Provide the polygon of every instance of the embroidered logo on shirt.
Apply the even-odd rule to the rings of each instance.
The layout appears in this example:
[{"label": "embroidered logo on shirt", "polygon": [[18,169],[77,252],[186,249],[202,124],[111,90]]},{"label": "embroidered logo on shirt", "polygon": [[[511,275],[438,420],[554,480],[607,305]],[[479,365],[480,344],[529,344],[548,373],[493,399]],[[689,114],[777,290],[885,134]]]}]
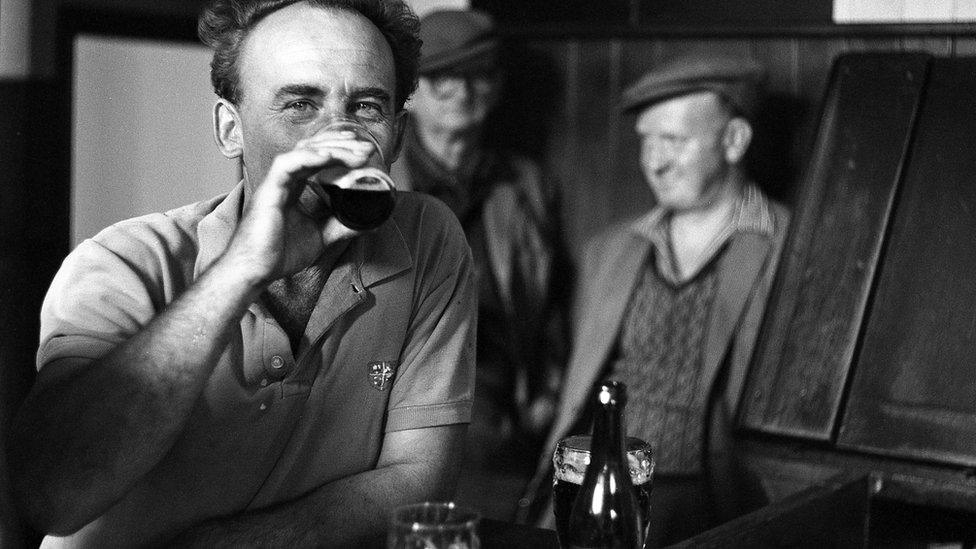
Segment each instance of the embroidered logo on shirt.
[{"label": "embroidered logo on shirt", "polygon": [[386,389],[389,381],[394,375],[396,368],[396,361],[377,361],[371,362],[367,365],[367,372],[370,383],[377,390],[382,391]]}]

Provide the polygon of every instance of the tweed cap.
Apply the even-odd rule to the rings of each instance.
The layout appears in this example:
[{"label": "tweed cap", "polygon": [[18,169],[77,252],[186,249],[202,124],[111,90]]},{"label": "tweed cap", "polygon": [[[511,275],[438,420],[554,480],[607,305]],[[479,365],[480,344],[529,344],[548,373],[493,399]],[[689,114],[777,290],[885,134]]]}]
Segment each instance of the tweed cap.
[{"label": "tweed cap", "polygon": [[621,108],[626,112],[632,112],[666,99],[702,91],[712,91],[725,98],[740,115],[750,118],[754,115],[760,99],[760,89],[765,77],[765,69],[755,59],[699,54],[678,57],[652,70],[623,91],[621,101]]},{"label": "tweed cap", "polygon": [[494,21],[489,14],[478,10],[436,10],[421,18],[420,36],[423,41],[419,69],[420,74],[426,74],[442,71],[459,71],[495,68],[497,44]]}]

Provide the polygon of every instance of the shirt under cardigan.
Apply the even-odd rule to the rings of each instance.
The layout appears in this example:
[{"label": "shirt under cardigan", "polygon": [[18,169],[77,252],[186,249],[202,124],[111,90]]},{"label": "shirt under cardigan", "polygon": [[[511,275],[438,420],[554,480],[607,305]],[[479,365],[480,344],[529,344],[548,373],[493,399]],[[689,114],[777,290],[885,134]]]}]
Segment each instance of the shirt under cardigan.
[{"label": "shirt under cardigan", "polygon": [[683,277],[678,275],[670,241],[668,212],[659,206],[637,221],[632,228],[635,233],[651,241],[653,250],[631,294],[611,368],[612,375],[628,384],[628,403],[625,409],[625,424],[629,434],[650,442],[655,453],[657,473],[667,475],[698,475],[702,468],[707,399],[694,398],[703,391],[702,359],[710,310],[717,291],[716,264],[727,244],[737,233],[749,231],[767,235],[772,233],[773,223],[767,198],[752,184],[745,186],[728,220],[716,233],[704,251],[699,269]]}]

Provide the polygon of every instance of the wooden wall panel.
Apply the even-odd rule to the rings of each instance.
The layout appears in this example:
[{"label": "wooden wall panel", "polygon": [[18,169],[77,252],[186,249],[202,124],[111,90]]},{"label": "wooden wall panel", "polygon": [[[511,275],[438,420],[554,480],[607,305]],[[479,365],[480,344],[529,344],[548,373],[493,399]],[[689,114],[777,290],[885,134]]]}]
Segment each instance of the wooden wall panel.
[{"label": "wooden wall panel", "polygon": [[952,55],[952,44],[951,40],[945,37],[903,37],[900,46],[904,51],[922,51],[937,56],[948,56]]},{"label": "wooden wall panel", "polygon": [[611,139],[612,129],[617,127],[619,118],[613,102],[607,99],[619,96],[619,79],[613,61],[614,45],[609,41],[586,41],[573,48],[578,63],[576,89],[568,91],[577,110],[569,114],[569,127],[576,131],[560,133],[560,138],[574,141],[575,154],[558,161],[568,163],[562,173],[571,174],[572,179],[567,181],[567,209],[575,223],[569,230],[578,243],[592,235],[592,230],[598,227],[615,212],[622,211],[617,198],[623,194],[614,175],[615,142]]},{"label": "wooden wall panel", "polygon": [[750,27],[773,24],[826,23],[830,21],[832,4],[831,0],[807,0],[803,2],[784,2],[780,0],[756,0],[733,2],[725,0],[641,0],[636,3],[640,6],[640,23],[647,25],[664,25],[668,24],[683,25],[717,24]]},{"label": "wooden wall panel", "polygon": [[952,40],[952,55],[961,56],[967,56],[976,55],[976,38],[970,37],[957,37]]},{"label": "wooden wall panel", "polygon": [[800,163],[796,155],[797,147],[794,141],[799,134],[811,99],[801,96],[797,87],[799,65],[797,61],[798,50],[796,40],[783,38],[750,43],[752,55],[767,67],[766,95],[753,123],[754,137],[746,161],[750,174],[768,194],[783,202],[791,203]]},{"label": "wooden wall panel", "polygon": [[707,50],[754,55],[767,65],[769,76],[766,102],[756,122],[757,136],[748,160],[751,173],[774,197],[791,204],[798,192],[797,184],[804,172],[821,111],[828,75],[835,57],[846,52],[919,50],[938,55],[962,55],[976,52],[976,30],[968,34],[935,32],[929,27],[915,34],[908,28],[904,35],[856,27],[825,32],[750,32],[748,27],[737,30],[671,32],[658,34],[652,31],[602,38],[554,34],[550,38],[514,33],[508,40],[514,43],[530,44],[551,58],[556,73],[552,79],[567,87],[557,95],[558,104],[544,106],[553,112],[545,147],[538,155],[560,180],[567,199],[567,230],[570,249],[578,254],[588,236],[614,222],[642,212],[654,204],[639,169],[632,117],[615,111],[621,89],[664,60],[678,53]]},{"label": "wooden wall panel", "polygon": [[799,115],[800,125],[792,140],[796,148],[793,152],[793,159],[797,164],[795,175],[802,175],[816,129],[820,121],[823,99],[826,94],[830,67],[825,67],[825,63],[850,50],[846,41],[838,39],[807,39],[795,41],[796,55],[796,79],[793,84],[797,107],[802,111]]},{"label": "wooden wall panel", "polygon": [[[568,139],[563,136],[579,134],[579,123],[576,115],[578,111],[579,49],[578,45],[567,45],[545,42],[526,45],[542,60],[548,64],[549,84],[554,87],[551,93],[544,94],[542,100],[533,92],[523,100],[535,105],[535,109],[548,112],[543,129],[544,135],[540,141],[542,146],[536,158],[543,162],[545,170],[561,189],[563,203],[561,223],[567,230],[569,239],[572,243],[581,241],[583,237],[574,232],[580,228],[579,214],[576,210],[581,203],[578,162],[571,162],[570,159],[579,159],[581,144],[578,139]],[[516,134],[523,130],[519,128],[511,128],[507,135]]]}]

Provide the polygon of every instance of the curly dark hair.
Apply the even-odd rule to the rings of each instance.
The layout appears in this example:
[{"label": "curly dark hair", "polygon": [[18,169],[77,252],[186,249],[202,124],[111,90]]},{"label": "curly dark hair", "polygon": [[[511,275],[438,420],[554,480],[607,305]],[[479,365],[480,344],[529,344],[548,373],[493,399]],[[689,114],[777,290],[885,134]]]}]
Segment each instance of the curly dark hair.
[{"label": "curly dark hair", "polygon": [[419,38],[419,21],[412,9],[401,0],[213,0],[201,14],[198,21],[198,34],[202,42],[214,50],[211,65],[211,80],[215,91],[218,96],[236,104],[242,99],[238,61],[242,45],[247,35],[259,21],[271,13],[292,4],[306,1],[309,5],[347,10],[359,13],[372,22],[384,36],[392,51],[395,65],[396,87],[396,107],[399,111],[417,86],[417,75],[421,42]]}]

